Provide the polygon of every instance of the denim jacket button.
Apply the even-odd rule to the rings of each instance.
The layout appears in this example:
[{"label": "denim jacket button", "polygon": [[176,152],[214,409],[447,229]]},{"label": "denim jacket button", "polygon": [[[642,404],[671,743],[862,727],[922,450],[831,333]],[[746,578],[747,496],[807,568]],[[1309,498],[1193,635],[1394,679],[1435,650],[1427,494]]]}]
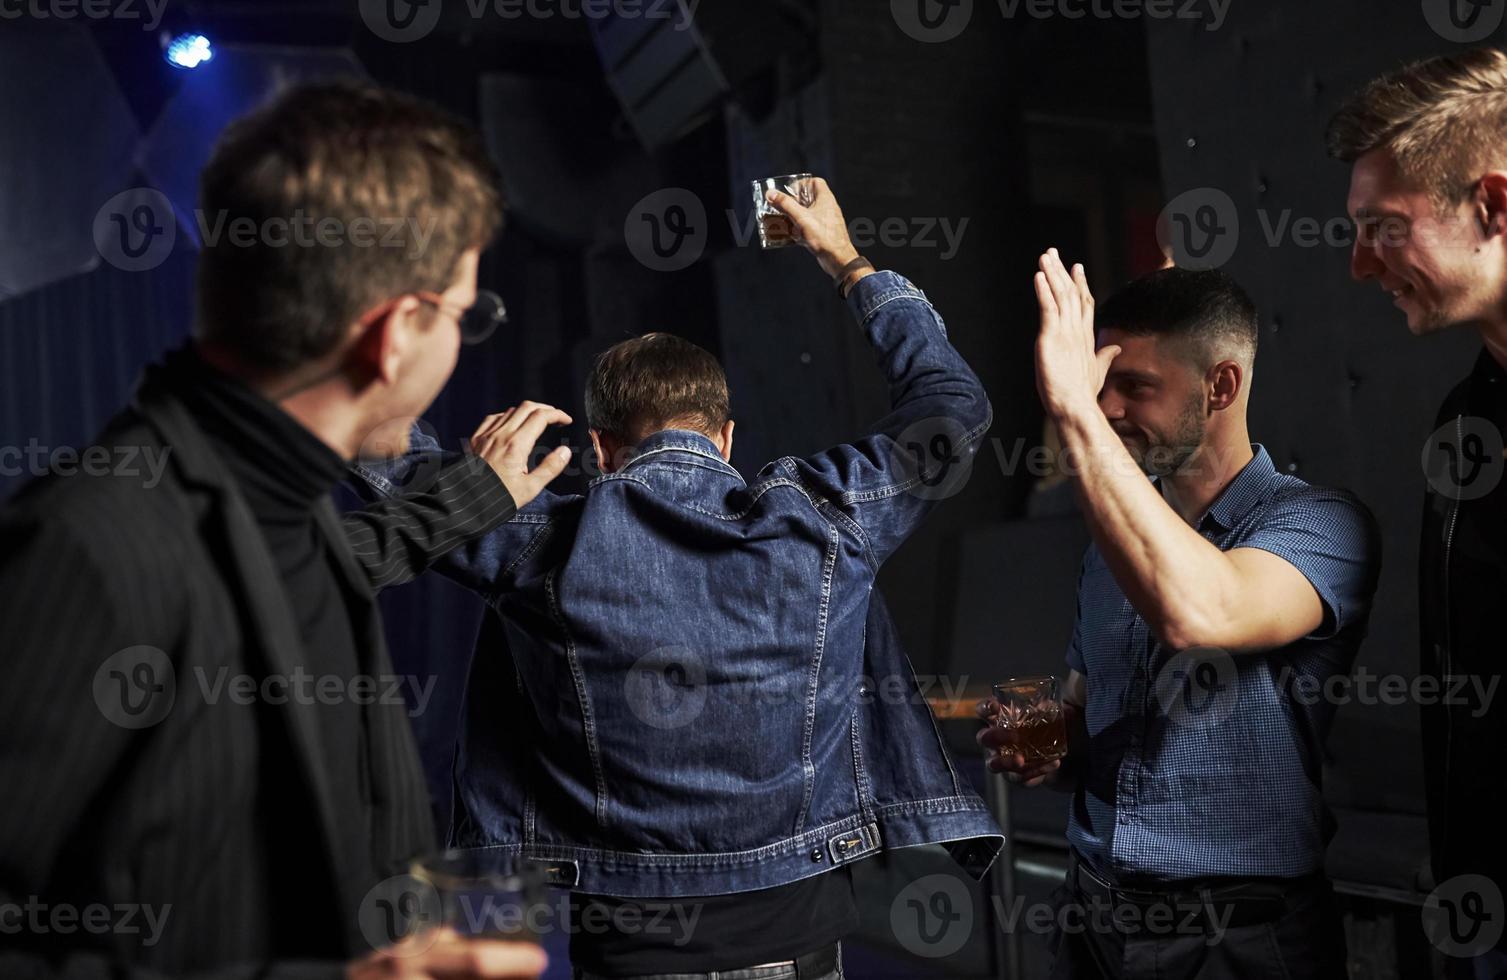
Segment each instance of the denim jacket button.
[{"label": "denim jacket button", "polygon": [[819,863],[822,859],[822,852],[820,848],[815,848],[811,853],[811,860],[816,863]]}]

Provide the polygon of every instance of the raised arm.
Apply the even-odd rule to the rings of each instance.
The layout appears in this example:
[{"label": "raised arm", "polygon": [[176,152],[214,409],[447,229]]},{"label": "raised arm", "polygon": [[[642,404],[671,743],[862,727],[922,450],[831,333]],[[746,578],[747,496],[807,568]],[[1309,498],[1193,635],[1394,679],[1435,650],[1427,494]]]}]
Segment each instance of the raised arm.
[{"label": "raised arm", "polygon": [[863,531],[876,564],[893,552],[937,502],[958,491],[967,478],[978,446],[992,421],[992,409],[979,379],[948,340],[944,322],[923,293],[900,275],[863,266],[849,238],[843,214],[825,181],[818,179],[814,201],[808,208],[775,191],[770,200],[790,217],[803,244],[834,279],[842,281],[850,310],[862,328],[888,383],[890,410],[864,437],[803,460],[784,459],[779,465],[819,491],[851,517]]},{"label": "raised arm", "polygon": [[1039,386],[1044,406],[1061,433],[1064,450],[1077,463],[1073,476],[1093,538],[1124,593],[1160,641],[1176,650],[1217,648],[1233,654],[1256,653],[1282,647],[1305,637],[1331,635],[1363,611],[1374,589],[1375,531],[1367,511],[1347,494],[1316,490],[1298,504],[1274,504],[1260,533],[1240,548],[1223,551],[1178,515],[1142,473],[1098,405],[1098,396],[1119,347],[1096,348],[1093,300],[1081,265],[1068,272],[1054,249],[1043,256],[1035,281],[1042,314],[1037,353]]}]

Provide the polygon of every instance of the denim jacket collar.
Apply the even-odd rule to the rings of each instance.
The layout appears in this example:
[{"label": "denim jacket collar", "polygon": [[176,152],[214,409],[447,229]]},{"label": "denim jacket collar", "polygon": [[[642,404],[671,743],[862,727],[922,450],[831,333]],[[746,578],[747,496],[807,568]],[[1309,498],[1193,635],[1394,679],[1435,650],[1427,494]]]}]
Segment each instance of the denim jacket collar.
[{"label": "denim jacket collar", "polygon": [[708,460],[718,468],[741,479],[741,474],[722,458],[722,454],[710,438],[701,433],[689,430],[670,429],[654,433],[642,441],[622,469],[627,471],[650,460],[668,458],[689,454]]}]

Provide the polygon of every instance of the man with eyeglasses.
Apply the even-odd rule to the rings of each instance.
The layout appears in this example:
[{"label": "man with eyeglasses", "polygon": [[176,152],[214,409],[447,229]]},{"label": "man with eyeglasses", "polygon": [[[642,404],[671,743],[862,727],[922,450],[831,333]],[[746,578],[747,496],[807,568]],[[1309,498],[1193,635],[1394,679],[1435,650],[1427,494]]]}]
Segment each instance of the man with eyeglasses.
[{"label": "man with eyeglasses", "polygon": [[[0,784],[26,793],[26,803],[0,809],[0,977],[232,978],[537,977],[546,961],[534,945],[471,940],[445,930],[415,931],[391,885],[438,840],[405,705],[371,693],[393,677],[370,579],[400,533],[406,541],[472,536],[505,522],[565,468],[569,451],[555,451],[530,472],[529,455],[545,430],[570,418],[553,407],[526,402],[478,428],[470,455],[434,475],[429,493],[340,519],[329,496],[355,458],[403,453],[411,420],[426,409],[452,374],[463,340],[479,338],[503,317],[499,299],[476,291],[478,256],[501,223],[496,175],[474,131],[422,102],[371,87],[340,84],[297,89],[228,128],[201,178],[201,206],[208,213],[265,222],[302,211],[349,224],[399,212],[432,233],[420,250],[237,241],[206,244],[199,261],[194,342],[147,371],[132,402],[97,438],[101,447],[149,449],[170,458],[161,480],[56,474],[28,486],[0,515],[0,618],[6,625],[5,683],[0,686]],[[131,928],[87,927],[119,909],[132,909]]]}]

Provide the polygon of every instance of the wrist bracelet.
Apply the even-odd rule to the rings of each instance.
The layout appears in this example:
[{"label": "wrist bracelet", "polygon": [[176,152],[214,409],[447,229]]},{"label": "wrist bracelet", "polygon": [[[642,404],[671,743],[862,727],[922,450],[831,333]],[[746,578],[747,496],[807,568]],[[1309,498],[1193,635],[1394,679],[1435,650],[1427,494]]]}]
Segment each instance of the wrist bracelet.
[{"label": "wrist bracelet", "polygon": [[863,256],[859,256],[843,267],[834,279],[837,291],[842,298],[846,299],[851,289],[849,279],[857,273],[866,269],[871,270],[875,269],[872,263]]}]

